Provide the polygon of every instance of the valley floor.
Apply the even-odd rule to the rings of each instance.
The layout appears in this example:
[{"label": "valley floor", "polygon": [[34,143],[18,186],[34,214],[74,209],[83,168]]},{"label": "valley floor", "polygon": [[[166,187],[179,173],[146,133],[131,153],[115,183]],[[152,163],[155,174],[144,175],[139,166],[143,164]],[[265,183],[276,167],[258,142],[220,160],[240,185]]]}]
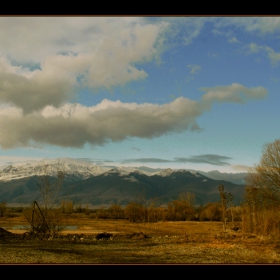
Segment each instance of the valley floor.
[{"label": "valley floor", "polygon": [[[68,221],[72,224],[78,224],[78,229],[74,231],[65,231],[55,238],[48,240],[26,237],[18,230],[7,229],[15,234],[8,233],[3,230],[0,236],[0,264],[7,264],[91,264],[216,264],[261,264],[271,263],[280,264],[280,240],[261,236],[245,235],[239,232],[228,231],[225,237],[221,234],[222,224],[218,222],[166,222],[142,225],[131,223],[125,220],[98,220],[80,219]],[[107,232],[112,234],[112,238],[105,240],[96,240],[96,232]],[[12,226],[16,219],[0,220],[0,227]],[[148,239],[141,232],[146,234]]]}]

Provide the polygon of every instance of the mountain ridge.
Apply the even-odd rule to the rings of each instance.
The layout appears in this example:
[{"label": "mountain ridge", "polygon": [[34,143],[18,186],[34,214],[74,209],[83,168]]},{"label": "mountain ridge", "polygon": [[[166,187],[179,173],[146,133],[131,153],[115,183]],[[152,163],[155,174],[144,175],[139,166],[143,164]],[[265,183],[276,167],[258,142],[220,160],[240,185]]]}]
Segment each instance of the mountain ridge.
[{"label": "mountain ridge", "polygon": [[[230,192],[234,195],[235,203],[239,204],[242,199],[245,188],[245,185],[236,184],[225,180],[217,180],[209,177],[196,171],[184,169],[174,169],[168,168],[155,172],[142,171],[133,167],[118,167],[112,168],[94,165],[88,162],[83,162],[72,160],[64,160],[65,179],[59,193],[58,202],[62,200],[70,200],[76,203],[80,203],[94,205],[109,205],[115,203],[125,205],[133,201],[137,201],[139,196],[145,197],[145,201],[148,203],[155,199],[159,201],[161,205],[166,205],[171,201],[178,198],[181,193],[187,192],[191,192],[195,194],[197,204],[203,204],[220,200],[218,186],[223,184],[226,192]],[[36,165],[36,162],[10,165],[0,170],[0,199],[9,203],[29,203],[35,200],[40,200],[37,184],[40,168],[45,165],[57,163],[53,160],[46,161]]]},{"label": "mountain ridge", "polygon": [[248,173],[223,173],[216,170],[207,172],[203,171],[188,169],[173,169],[169,168],[163,169],[159,168],[155,169],[148,167],[143,166],[139,167],[126,167],[122,166],[118,167],[116,166],[112,167],[105,166],[95,165],[90,162],[79,159],[67,158],[61,158],[57,159],[45,159],[40,161],[32,160],[23,162],[19,162],[11,164],[6,166],[2,166],[2,170],[0,167],[0,180],[10,180],[39,175],[35,168],[42,164],[54,164],[59,161],[65,164],[65,170],[66,174],[70,174],[74,175],[76,170],[80,174],[80,178],[85,179],[91,176],[95,176],[106,172],[111,169],[121,170],[127,172],[131,172],[135,170],[150,176],[156,174],[160,173],[164,174],[169,172],[175,172],[179,170],[184,171],[184,170],[196,172],[215,180],[223,180],[231,182],[237,184],[245,184],[245,178]]}]

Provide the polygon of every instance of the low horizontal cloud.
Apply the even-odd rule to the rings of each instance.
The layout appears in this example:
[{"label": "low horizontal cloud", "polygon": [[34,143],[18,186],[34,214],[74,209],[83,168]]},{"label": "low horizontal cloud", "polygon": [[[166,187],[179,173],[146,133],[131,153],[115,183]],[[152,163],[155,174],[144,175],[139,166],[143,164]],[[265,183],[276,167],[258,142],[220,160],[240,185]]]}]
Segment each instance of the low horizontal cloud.
[{"label": "low horizontal cloud", "polygon": [[231,167],[235,170],[240,171],[244,171],[242,172],[247,171],[248,171],[254,168],[252,166],[242,165],[238,164],[240,165],[231,165]]},{"label": "low horizontal cloud", "polygon": [[228,165],[230,164],[226,161],[231,159],[231,157],[222,156],[213,154],[202,154],[204,155],[199,155],[193,156],[186,158],[180,157],[182,158],[177,158],[173,159],[177,162],[181,162],[184,163],[188,162],[197,163],[203,163],[221,166]]},{"label": "low horizontal cloud", "polygon": [[126,159],[121,162],[124,163],[132,163],[136,162],[145,163],[158,163],[173,162],[172,160],[169,160],[157,158],[140,158],[136,159]]},{"label": "low horizontal cloud", "polygon": [[101,166],[106,164],[108,163],[112,163],[115,162],[111,160],[101,159],[97,160],[99,159],[85,158],[77,158],[84,161],[86,161],[92,164]]},{"label": "low horizontal cloud", "polygon": [[232,85],[228,86],[217,86],[213,88],[202,88],[203,91],[207,91],[205,95],[203,95],[202,101],[207,102],[227,102],[243,104],[247,103],[249,101],[253,100],[262,99],[267,95],[268,91],[264,88],[260,86],[258,87],[252,88],[248,88],[242,85],[237,83],[233,83]]},{"label": "low horizontal cloud", "polygon": [[187,131],[201,131],[196,119],[207,111],[211,110],[213,103],[220,102],[231,102],[243,104],[251,100],[264,98],[267,94],[267,89],[260,87],[254,88],[250,88],[237,84],[231,84],[233,85],[202,89],[208,92],[203,96],[201,101],[194,101],[184,97],[180,97],[171,102],[162,105],[147,103],[140,104],[134,103],[124,103],[120,101],[112,101],[105,99],[100,103],[95,106],[89,107],[83,106],[79,104],[66,104],[60,107],[48,106],[42,110],[26,114],[19,108],[3,105],[0,108],[0,144],[3,149],[41,145],[47,144],[65,147],[82,147],[87,143],[94,145],[102,145],[109,141],[118,142],[130,137],[144,138],[149,139],[163,135],[167,133]]},{"label": "low horizontal cloud", "polygon": [[228,160],[233,159],[230,157],[213,154],[204,154],[202,155],[197,155],[189,157],[177,157],[172,160],[165,159],[159,158],[146,158],[126,159],[121,162],[124,163],[132,163],[136,162],[147,163],[187,163],[187,162],[203,164],[208,164],[222,166],[229,165]]}]

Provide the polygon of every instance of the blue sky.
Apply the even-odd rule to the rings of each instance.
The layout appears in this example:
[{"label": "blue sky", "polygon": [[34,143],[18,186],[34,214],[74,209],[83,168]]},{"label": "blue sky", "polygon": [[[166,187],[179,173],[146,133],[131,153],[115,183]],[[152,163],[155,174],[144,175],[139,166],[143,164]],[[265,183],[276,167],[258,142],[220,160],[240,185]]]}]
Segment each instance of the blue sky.
[{"label": "blue sky", "polygon": [[183,168],[207,171],[216,170],[223,172],[245,172],[260,160],[263,144],[279,139],[280,123],[280,94],[279,90],[280,80],[280,17],[81,17],[0,17],[0,103],[0,165],[33,159],[68,157],[84,159],[100,165],[144,166],[166,168]]}]

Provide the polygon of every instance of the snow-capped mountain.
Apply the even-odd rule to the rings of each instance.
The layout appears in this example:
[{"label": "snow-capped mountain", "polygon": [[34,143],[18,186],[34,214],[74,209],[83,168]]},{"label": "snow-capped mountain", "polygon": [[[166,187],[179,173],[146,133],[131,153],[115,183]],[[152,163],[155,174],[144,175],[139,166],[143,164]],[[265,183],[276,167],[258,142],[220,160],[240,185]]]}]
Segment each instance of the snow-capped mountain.
[{"label": "snow-capped mountain", "polygon": [[[181,169],[163,169],[159,171],[151,169],[146,170],[142,168],[130,167],[108,167],[95,165],[89,162],[75,159],[65,158],[59,159],[47,159],[43,161],[31,161],[18,163],[7,166],[0,169],[0,200],[15,203],[19,201],[23,203],[28,203],[35,199],[39,199],[37,187],[37,178],[33,177],[43,174],[44,168],[47,166],[55,171],[57,164],[62,164],[61,168],[65,172],[66,176],[61,189],[58,200],[65,200],[78,201],[94,205],[118,203],[124,205],[134,200],[140,194],[144,193],[147,199],[157,198],[165,204],[172,200],[176,199],[181,193],[188,192],[194,193],[198,203],[204,204],[210,201],[218,201],[219,197],[218,186],[222,183],[228,191],[232,193],[237,201],[241,199],[244,187],[222,179],[212,179],[205,175],[193,170]],[[221,173],[225,177],[227,173]]]},{"label": "snow-capped mountain", "polygon": [[[198,172],[192,170],[182,169],[174,169],[168,168],[153,174],[154,175],[158,175],[164,177],[171,176],[174,172],[174,174],[177,173],[182,173],[189,174],[196,177],[202,177],[202,175]],[[207,176],[206,174],[205,176]]]},{"label": "snow-capped mountain", "polygon": [[77,179],[81,180],[86,179],[92,176],[96,176],[101,174],[109,170],[111,168],[94,165],[89,162],[84,161],[76,159],[66,158],[62,158],[60,159],[48,159],[41,161],[29,161],[18,163],[13,164],[3,168],[0,172],[0,180],[5,181],[13,180],[18,179],[35,176],[43,174],[45,165],[49,166],[50,174],[57,169],[55,165],[60,164],[60,169],[66,173],[66,180],[71,181]]},{"label": "snow-capped mountain", "polygon": [[44,173],[44,167],[49,166],[50,174],[58,168],[54,167],[59,164],[61,165],[61,169],[67,174],[65,180],[68,181],[82,180],[93,176],[97,176],[104,173],[117,173],[121,176],[124,176],[134,172],[151,176],[155,174],[162,174],[163,177],[166,172],[173,172],[173,169],[168,169],[169,171],[152,172],[141,170],[135,167],[110,167],[95,165],[87,161],[77,159],[67,158],[62,158],[58,159],[47,159],[40,161],[34,160],[16,163],[0,168],[0,181],[7,181],[25,178],[39,175]]},{"label": "snow-capped mountain", "polygon": [[221,173],[217,171],[205,172],[186,169],[173,169],[169,168],[165,169],[157,169],[159,170],[143,167],[135,167],[127,166],[129,167],[103,166],[95,165],[87,161],[69,158],[62,158],[58,159],[47,159],[40,161],[33,160],[29,161],[16,163],[0,168],[0,181],[7,181],[20,179],[38,175],[43,172],[43,166],[47,165],[54,167],[59,162],[63,165],[62,167],[66,174],[65,181],[71,181],[82,180],[105,173],[109,174],[114,172],[119,174],[121,177],[133,173],[144,174],[148,176],[158,175],[163,177],[170,176],[174,172],[189,172],[198,177],[203,175],[216,180],[223,180],[238,184],[245,184],[244,179],[247,173],[239,173],[235,174],[229,173]]}]

